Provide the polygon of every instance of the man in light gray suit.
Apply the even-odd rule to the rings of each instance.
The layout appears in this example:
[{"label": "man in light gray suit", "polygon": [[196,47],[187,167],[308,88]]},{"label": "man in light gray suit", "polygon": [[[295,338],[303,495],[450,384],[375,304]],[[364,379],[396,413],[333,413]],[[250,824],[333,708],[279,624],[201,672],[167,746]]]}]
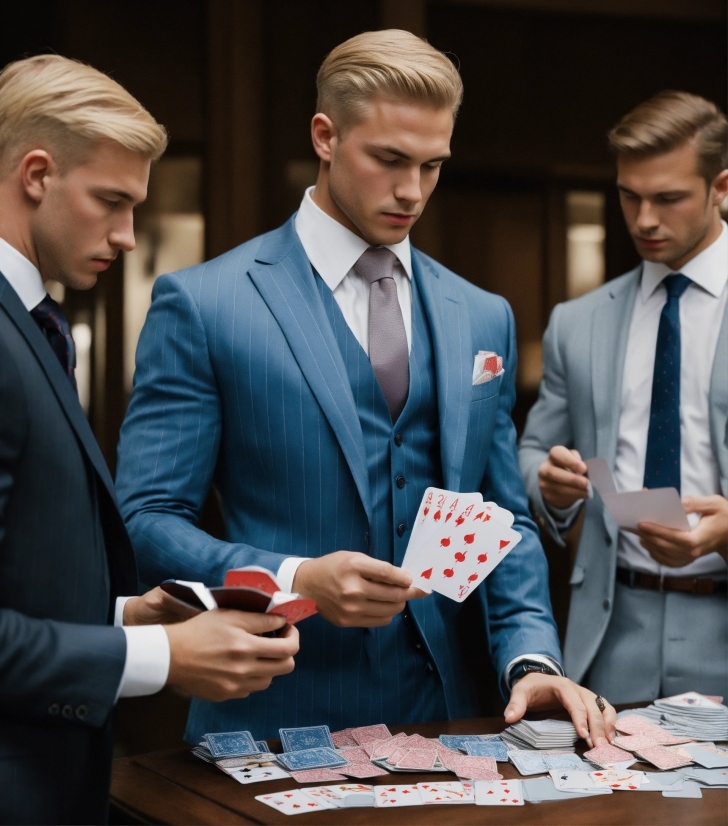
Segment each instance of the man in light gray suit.
[{"label": "man in light gray suit", "polygon": [[[538,522],[560,542],[584,505],[585,519],[571,580],[572,596],[564,654],[567,675],[617,703],[643,701],[690,690],[728,696],[728,615],[726,599],[726,557],[728,553],[728,286],[728,229],[718,209],[728,194],[728,120],[711,102],[687,93],[663,92],[631,111],[608,135],[617,159],[617,184],[625,220],[643,262],[635,269],[585,296],[555,307],[543,341],[544,375],[537,403],[531,411],[519,449],[520,464]],[[620,531],[597,497],[589,499],[585,459],[597,456],[607,459],[619,491],[676,486],[693,528],[681,532],[642,522],[636,534]]]}]

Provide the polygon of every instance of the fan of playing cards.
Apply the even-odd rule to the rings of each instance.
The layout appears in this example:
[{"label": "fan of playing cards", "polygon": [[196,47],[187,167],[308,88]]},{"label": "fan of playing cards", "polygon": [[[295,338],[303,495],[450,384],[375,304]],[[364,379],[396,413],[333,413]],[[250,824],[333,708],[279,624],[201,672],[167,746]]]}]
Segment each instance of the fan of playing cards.
[{"label": "fan of playing cards", "polygon": [[484,502],[481,493],[460,493],[430,487],[425,491],[401,567],[413,574],[413,585],[428,593],[434,591],[461,603],[493,570],[521,539],[521,535],[511,528],[514,520],[513,514],[492,502]]}]

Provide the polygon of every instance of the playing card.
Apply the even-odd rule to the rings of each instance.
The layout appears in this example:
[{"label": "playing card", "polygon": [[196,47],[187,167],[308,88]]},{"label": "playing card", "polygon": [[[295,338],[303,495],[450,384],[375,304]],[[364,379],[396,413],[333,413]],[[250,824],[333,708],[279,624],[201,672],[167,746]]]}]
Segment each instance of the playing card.
[{"label": "playing card", "polygon": [[683,756],[676,752],[661,746],[655,746],[637,750],[637,755],[643,760],[650,763],[659,769],[673,769],[688,765],[690,765],[693,761],[690,755]]},{"label": "playing card", "polygon": [[368,763],[370,759],[370,755],[366,747],[358,746],[343,748],[339,750],[339,754],[350,762],[353,763]]},{"label": "playing card", "polygon": [[419,806],[423,804],[417,785],[406,785],[378,786],[374,788],[375,796],[375,800],[374,804],[376,808],[391,808],[405,806]]},{"label": "playing card", "polygon": [[385,724],[374,725],[358,727],[349,729],[348,732],[358,745],[375,740],[388,739],[393,736]]},{"label": "playing card", "polygon": [[553,800],[572,800],[576,797],[612,794],[612,789],[572,790],[562,790],[556,789],[550,777],[539,777],[522,781],[523,795],[525,800],[532,802],[539,802]]},{"label": "playing card", "polygon": [[258,753],[258,748],[249,731],[241,731],[240,732],[218,733],[212,733],[203,735],[206,745],[213,757],[232,757],[249,755]]},{"label": "playing card", "polygon": [[684,751],[688,753],[694,762],[706,768],[723,768],[728,767],[728,753],[718,749],[707,748],[704,743],[700,745],[686,745],[682,747]]},{"label": "playing card", "polygon": [[685,779],[679,772],[644,772],[644,779],[642,784],[637,791],[681,791]]},{"label": "playing card", "polygon": [[424,770],[428,771],[433,768],[437,754],[435,747],[431,749],[409,749],[406,753],[396,764],[398,768],[414,770]]},{"label": "playing card", "polygon": [[270,751],[267,741],[263,740],[256,740],[255,742],[256,746],[261,753],[269,753]]},{"label": "playing card", "polygon": [[662,730],[659,727],[636,715],[633,714],[622,717],[618,717],[615,724],[617,731],[629,735],[644,735],[648,736]]},{"label": "playing card", "polygon": [[628,752],[610,745],[584,751],[584,757],[592,763],[602,768],[611,768],[614,763],[625,761],[633,760],[632,755]]},{"label": "playing card", "polygon": [[508,755],[511,763],[516,767],[520,774],[525,776],[546,773],[548,770],[544,762],[542,755],[535,751],[529,751],[511,750]]},{"label": "playing card", "polygon": [[547,771],[555,770],[560,771],[590,771],[593,769],[592,765],[580,759],[576,754],[556,755],[543,754],[542,759]]},{"label": "playing card", "polygon": [[290,774],[293,779],[300,783],[314,782],[319,783],[335,781],[345,781],[346,777],[342,774],[329,768],[321,768],[298,771],[292,771]]},{"label": "playing card", "polygon": [[504,762],[508,762],[508,749],[501,739],[496,740],[482,741],[470,741],[465,744],[466,752],[469,756],[484,757],[491,757],[497,761]]},{"label": "playing card", "polygon": [[610,788],[614,790],[636,790],[641,786],[645,778],[645,773],[641,771],[617,771],[613,769],[604,769],[604,770],[590,773],[590,776],[597,788]]},{"label": "playing card", "polygon": [[357,746],[357,741],[350,735],[350,729],[343,730],[331,733],[331,738],[335,747],[340,749],[349,746]]},{"label": "playing card", "polygon": [[266,795],[260,795],[255,797],[255,799],[287,815],[301,814],[305,812],[319,811],[337,807],[317,801],[309,797],[301,790],[291,790],[289,791]]},{"label": "playing card", "polygon": [[291,777],[290,773],[279,766],[273,765],[268,766],[248,767],[231,772],[230,775],[238,782],[242,784],[248,784]]},{"label": "playing card", "polygon": [[551,770],[549,774],[554,784],[555,788],[561,791],[591,791],[597,788],[596,784],[589,771],[582,770],[566,771]]},{"label": "playing card", "polygon": [[334,748],[334,744],[331,738],[329,727],[325,725],[314,726],[295,728],[283,728],[279,729],[281,743],[285,752],[291,752],[323,747]]},{"label": "playing card", "polygon": [[423,804],[428,805],[432,804],[453,803],[475,803],[475,796],[472,784],[464,784],[460,782],[445,782],[441,783],[421,783],[417,785]]},{"label": "playing card", "polygon": [[626,751],[633,752],[641,748],[647,748],[658,745],[653,736],[648,734],[644,735],[631,735],[616,737],[612,744],[614,747],[622,749]]},{"label": "playing card", "polygon": [[325,801],[334,805],[338,808],[342,808],[354,806],[374,806],[374,787],[366,784],[340,784],[326,786],[310,787],[303,790],[305,794],[315,800]]},{"label": "playing card", "polygon": [[699,785],[694,781],[686,780],[683,784],[680,790],[667,789],[662,791],[662,796],[670,798],[683,798],[698,799],[702,798],[702,792]]},{"label": "playing card", "polygon": [[704,785],[713,787],[728,788],[728,769],[709,769],[694,767],[687,769],[681,769],[680,774],[691,779],[695,780]]},{"label": "playing card", "polygon": [[279,762],[290,771],[299,771],[316,768],[334,768],[348,765],[348,761],[331,748],[321,747],[290,752],[278,755]]},{"label": "playing card", "polygon": [[522,781],[518,780],[502,780],[498,781],[478,781],[474,784],[476,805],[518,806],[524,804]]},{"label": "playing card", "polygon": [[440,743],[446,747],[452,749],[465,751],[467,742],[483,742],[483,735],[451,735],[443,734],[438,737]]},{"label": "playing card", "polygon": [[657,702],[662,706],[674,706],[680,708],[705,708],[713,710],[719,710],[723,698],[711,697],[692,691],[670,697],[661,699]]},{"label": "playing card", "polygon": [[340,768],[339,771],[348,777],[357,778],[361,779],[387,775],[389,772],[380,766],[369,762],[365,763],[356,763]]}]

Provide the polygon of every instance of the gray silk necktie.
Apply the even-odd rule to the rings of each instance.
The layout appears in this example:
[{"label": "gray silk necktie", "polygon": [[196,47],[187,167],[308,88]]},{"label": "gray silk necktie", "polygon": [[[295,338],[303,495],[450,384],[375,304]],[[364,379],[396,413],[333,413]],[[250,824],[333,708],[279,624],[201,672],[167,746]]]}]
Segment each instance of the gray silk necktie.
[{"label": "gray silk necktie", "polygon": [[369,304],[369,358],[388,405],[392,421],[396,421],[405,405],[409,389],[409,352],[403,318],[397,292],[397,287],[392,275],[396,257],[392,251],[384,247],[370,247],[363,253],[354,266],[354,270],[371,284]]}]

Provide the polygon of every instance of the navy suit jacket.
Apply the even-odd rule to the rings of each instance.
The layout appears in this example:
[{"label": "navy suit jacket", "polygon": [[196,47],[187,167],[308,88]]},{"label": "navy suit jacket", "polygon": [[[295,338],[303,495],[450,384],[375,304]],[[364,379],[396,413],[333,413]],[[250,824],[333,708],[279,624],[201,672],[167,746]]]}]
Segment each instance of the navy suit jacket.
[{"label": "navy suit jacket", "polygon": [[[208,263],[158,278],[137,353],[135,385],[121,437],[117,483],[120,505],[136,551],[142,580],[151,585],[169,577],[218,584],[227,569],[256,563],[275,572],[287,556],[318,556],[343,549],[367,552],[372,509],[370,484],[362,432],[344,362],[292,218],[283,227],[253,240]],[[519,471],[511,412],[515,396],[516,347],[512,312],[503,298],[482,291],[415,250],[413,268],[432,336],[436,367],[442,474],[447,489],[477,491],[515,513],[515,527],[524,538],[470,599],[473,622],[464,623],[461,606],[438,595],[409,603],[413,621],[443,682],[449,717],[474,716],[481,708],[469,664],[490,654],[499,676],[513,657],[530,652],[561,658],[549,601],[547,568]],[[275,733],[277,726],[346,721],[346,706],[366,696],[367,687],[340,678],[345,659],[362,656],[367,629],[339,629],[314,616],[300,625],[301,649],[294,674],[275,679],[270,689],[242,701],[230,701],[214,711],[195,703],[188,729],[189,739],[205,731],[252,727],[260,735]],[[217,540],[197,528],[200,510],[213,482],[220,494],[227,531],[227,540]],[[473,359],[480,348],[503,355],[505,374],[484,385],[472,385]],[[405,543],[395,548],[393,564],[401,564]],[[397,696],[396,674],[392,675],[392,703]],[[412,491],[423,486],[407,474]],[[384,710],[370,709],[372,720]]]},{"label": "navy suit jacket", "polygon": [[106,818],[112,746],[110,715],[125,662],[126,642],[123,630],[108,626],[115,595],[137,593],[136,571],[131,547],[115,503],[112,481],[71,384],[45,338],[5,278],[0,273],[0,790],[0,823],[98,823]]}]

